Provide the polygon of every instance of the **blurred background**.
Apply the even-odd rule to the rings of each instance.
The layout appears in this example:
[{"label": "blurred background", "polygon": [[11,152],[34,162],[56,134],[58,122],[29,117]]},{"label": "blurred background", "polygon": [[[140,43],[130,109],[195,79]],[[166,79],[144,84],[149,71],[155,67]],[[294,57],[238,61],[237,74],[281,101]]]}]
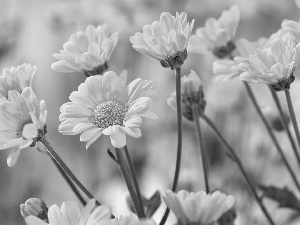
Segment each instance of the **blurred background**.
[{"label": "blurred background", "polygon": [[[130,46],[129,37],[142,30],[142,26],[159,19],[161,13],[167,11],[173,15],[177,12],[187,12],[188,21],[195,19],[194,30],[203,25],[209,17],[218,18],[224,10],[235,4],[239,6],[241,11],[241,21],[237,31],[236,39],[243,38],[254,41],[263,36],[268,37],[279,29],[283,19],[300,20],[300,11],[293,0],[284,1],[262,0],[221,0],[101,0],[63,0],[0,0],[0,69],[9,68],[26,62],[37,66],[33,87],[39,99],[45,100],[48,112],[47,124],[48,128],[47,138],[53,147],[82,182],[97,198],[101,202],[109,205],[115,215],[129,213],[125,200],[128,193],[118,168],[114,162],[107,154],[107,149],[113,149],[108,137],[101,137],[86,151],[85,143],[81,143],[78,136],[64,136],[58,132],[60,107],[85,79],[83,73],[64,74],[53,71],[50,66],[55,60],[52,55],[59,52],[64,44],[74,32],[85,29],[88,24],[100,25],[105,22],[109,24],[111,33],[119,31],[119,42],[109,62],[109,68],[118,74],[123,70],[128,70],[128,81],[138,78],[153,80],[157,96],[152,106],[153,111],[160,117],[157,121],[144,120],[142,128],[143,135],[140,139],[128,138],[128,147],[135,164],[142,191],[148,198],[158,189],[162,194],[171,187],[175,166],[177,139],[176,113],[165,103],[167,99],[175,89],[175,77],[173,71],[162,67],[157,61],[139,54]],[[280,187],[288,186],[292,190],[296,190],[274,147],[239,80],[222,83],[213,81],[212,67],[213,57],[190,54],[182,69],[183,74],[188,74],[191,68],[196,71],[203,82],[207,104],[206,113],[213,120],[240,157],[255,184],[274,185]],[[6,161],[9,151],[0,151],[0,224],[12,225],[25,224],[24,220],[19,212],[19,205],[32,197],[38,197],[44,200],[48,206],[55,204],[61,206],[62,202],[77,199],[61,176],[48,156],[37,151],[37,147],[43,148],[38,143],[36,147],[23,150],[14,168],[8,168]],[[203,123],[205,147],[209,153],[211,187],[235,196],[237,213],[236,224],[267,224],[258,206],[254,201],[237,168],[225,155],[223,148],[209,128]],[[179,190],[197,191],[204,190],[204,185],[193,123],[183,119],[183,150],[182,167],[179,182]],[[260,105],[272,123],[278,115],[268,90],[264,85],[252,85]],[[300,224],[300,219],[292,210],[278,209],[277,204],[268,200],[264,200],[276,224]],[[276,135],[299,179],[299,169],[285,134],[277,130]],[[296,115],[300,115],[299,81],[296,70],[296,80],[291,89],[291,94],[295,105]],[[163,204],[154,215],[154,219],[159,222],[165,208]],[[167,224],[174,224],[175,218],[171,215]],[[285,100],[281,104],[286,108]]]}]

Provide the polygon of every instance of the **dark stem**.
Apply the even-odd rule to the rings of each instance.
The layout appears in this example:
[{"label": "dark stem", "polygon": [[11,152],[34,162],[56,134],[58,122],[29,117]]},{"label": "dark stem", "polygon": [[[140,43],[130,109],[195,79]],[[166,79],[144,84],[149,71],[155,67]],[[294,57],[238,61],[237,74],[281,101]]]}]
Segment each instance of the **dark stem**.
[{"label": "dark stem", "polygon": [[300,190],[300,186],[297,179],[286,158],[272,130],[266,119],[262,113],[260,109],[252,91],[248,83],[244,82],[247,93],[251,100],[257,112],[262,120],[264,124],[267,129],[268,133],[270,137],[274,143],[278,152],[282,159],[294,182],[299,191]]},{"label": "dark stem", "polygon": [[[76,177],[68,167],[58,155],[48,142],[45,137],[41,137],[39,141],[41,142],[47,151],[51,156],[63,170],[82,191],[91,199],[95,198],[82,184]],[[96,201],[96,205],[101,205],[97,199]]]},{"label": "dark stem", "polygon": [[286,121],[285,116],[282,109],[279,99],[276,93],[270,85],[268,85],[270,90],[272,94],[272,96],[275,102],[281,117],[281,121],[283,125],[285,130],[286,130],[288,137],[292,146],[293,151],[299,165],[300,167],[300,156],[298,152],[296,144],[293,138],[289,128],[288,125],[288,121]]},{"label": "dark stem", "polygon": [[199,114],[197,109],[197,105],[195,103],[192,107],[193,113],[193,117],[195,128],[195,130],[197,138],[197,142],[199,147],[202,163],[203,177],[204,177],[205,189],[207,194],[210,192],[208,176],[208,165],[207,156],[203,143],[202,133],[201,130],[199,118]]},{"label": "dark stem", "polygon": [[136,176],[134,167],[132,162],[126,145],[122,148],[115,148],[117,161],[118,161],[120,169],[126,184],[131,197],[137,214],[139,218],[145,218],[144,208],[143,207],[142,200],[139,187]]},{"label": "dark stem", "polygon": [[258,195],[256,191],[254,186],[248,176],[240,160],[233,149],[231,147],[224,138],[218,130],[214,124],[205,114],[201,115],[204,120],[211,128],[219,139],[225,146],[228,151],[229,151],[230,159],[231,159],[236,163],[248,185],[257,202],[265,215],[267,219],[271,225],[274,225],[274,223],[271,217],[263,204],[261,199]]}]

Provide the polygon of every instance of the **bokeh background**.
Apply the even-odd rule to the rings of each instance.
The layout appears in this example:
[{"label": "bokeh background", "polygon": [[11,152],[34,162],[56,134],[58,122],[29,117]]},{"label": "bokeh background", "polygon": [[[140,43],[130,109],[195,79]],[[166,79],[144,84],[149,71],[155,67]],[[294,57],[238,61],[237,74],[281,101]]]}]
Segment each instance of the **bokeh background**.
[{"label": "bokeh background", "polygon": [[[237,31],[236,39],[243,38],[253,41],[263,36],[267,37],[278,30],[283,19],[300,20],[300,11],[293,0],[284,1],[264,0],[163,0],[68,0],[0,0],[0,69],[9,68],[26,62],[37,66],[33,87],[39,99],[45,100],[48,112],[47,124],[48,128],[47,138],[53,147],[90,191],[103,203],[110,205],[115,215],[129,213],[125,200],[127,191],[117,166],[107,154],[107,149],[112,149],[109,138],[101,137],[86,151],[85,143],[81,143],[78,136],[64,136],[58,132],[60,106],[68,100],[68,96],[86,79],[82,73],[63,74],[53,71],[50,66],[55,60],[52,55],[59,52],[72,33],[85,29],[88,24],[100,25],[105,22],[109,24],[111,32],[119,32],[119,42],[109,62],[109,68],[119,74],[123,70],[128,70],[129,81],[139,77],[153,81],[157,96],[152,106],[153,111],[160,117],[157,121],[144,120],[142,131],[143,135],[140,139],[128,138],[128,147],[135,164],[142,191],[148,198],[158,189],[162,194],[171,187],[175,165],[177,139],[176,132],[176,114],[166,103],[167,98],[175,91],[174,74],[170,69],[163,68],[157,61],[139,54],[131,46],[129,38],[143,26],[159,19],[160,14],[165,11],[172,13],[187,11],[189,21],[195,19],[194,29],[203,25],[208,17],[220,17],[222,11],[234,4],[239,5],[241,12],[241,21]],[[182,69],[183,74],[188,74],[191,68],[196,71],[203,82],[207,104],[206,113],[213,120],[240,157],[255,184],[275,185],[279,187],[287,186],[292,190],[296,190],[290,178],[241,84],[239,80],[222,83],[214,82],[212,71],[213,57],[190,54]],[[19,205],[32,197],[38,197],[44,200],[48,206],[70,200],[77,200],[57,170],[48,156],[36,150],[38,146],[23,150],[16,165],[12,168],[7,167],[6,161],[9,151],[0,151],[0,224],[12,225],[26,224],[19,212]],[[236,166],[225,156],[223,148],[209,128],[203,123],[205,145],[209,154],[211,187],[236,196],[237,224],[267,224],[259,208],[251,196]],[[193,124],[184,119],[183,155],[179,189],[194,191],[204,190],[204,186]],[[269,200],[265,200],[271,215],[278,224],[300,224],[300,219],[292,210],[278,209],[277,204]],[[273,119],[277,116],[270,94],[264,85],[253,85],[256,97],[268,118]],[[291,148],[284,133],[277,132],[276,135],[297,175],[300,176]],[[290,89],[295,106],[296,114],[300,114],[300,95],[298,73],[296,70],[296,80]],[[153,217],[159,222],[165,208],[163,204]],[[172,214],[167,224],[173,224],[175,220]]]}]

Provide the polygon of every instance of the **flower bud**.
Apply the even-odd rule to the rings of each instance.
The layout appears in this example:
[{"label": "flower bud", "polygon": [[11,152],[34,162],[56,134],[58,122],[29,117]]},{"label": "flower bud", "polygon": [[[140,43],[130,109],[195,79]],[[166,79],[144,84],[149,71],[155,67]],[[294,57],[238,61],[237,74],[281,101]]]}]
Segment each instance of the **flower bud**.
[{"label": "flower bud", "polygon": [[24,219],[29,216],[35,216],[45,221],[48,221],[48,208],[44,201],[38,198],[29,198],[25,203],[20,205],[20,211]]}]

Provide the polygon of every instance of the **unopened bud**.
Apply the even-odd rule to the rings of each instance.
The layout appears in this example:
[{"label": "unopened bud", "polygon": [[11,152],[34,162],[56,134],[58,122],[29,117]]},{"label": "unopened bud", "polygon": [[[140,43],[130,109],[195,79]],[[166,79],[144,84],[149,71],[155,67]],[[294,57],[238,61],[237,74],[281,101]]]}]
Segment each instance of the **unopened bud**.
[{"label": "unopened bud", "polygon": [[48,221],[48,208],[44,201],[38,198],[29,198],[25,203],[20,205],[20,211],[24,219],[29,216],[35,216],[45,221]]}]

